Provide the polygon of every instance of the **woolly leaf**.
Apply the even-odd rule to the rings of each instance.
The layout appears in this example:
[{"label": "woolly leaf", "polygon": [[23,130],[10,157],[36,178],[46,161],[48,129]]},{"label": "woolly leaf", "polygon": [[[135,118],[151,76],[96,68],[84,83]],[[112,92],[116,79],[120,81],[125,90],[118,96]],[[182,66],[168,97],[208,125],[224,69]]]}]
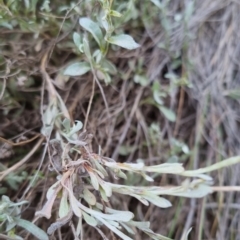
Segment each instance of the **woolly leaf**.
[{"label": "woolly leaf", "polygon": [[135,41],[130,35],[124,34],[120,34],[122,35],[113,36],[106,40],[110,43],[113,44],[114,44],[129,50],[132,50],[137,48],[141,46],[137,43]]},{"label": "woolly leaf", "polygon": [[83,75],[88,72],[91,68],[89,63],[85,62],[76,62],[78,63],[74,63],[67,67],[65,71],[64,70],[64,75],[73,76],[79,76]]}]

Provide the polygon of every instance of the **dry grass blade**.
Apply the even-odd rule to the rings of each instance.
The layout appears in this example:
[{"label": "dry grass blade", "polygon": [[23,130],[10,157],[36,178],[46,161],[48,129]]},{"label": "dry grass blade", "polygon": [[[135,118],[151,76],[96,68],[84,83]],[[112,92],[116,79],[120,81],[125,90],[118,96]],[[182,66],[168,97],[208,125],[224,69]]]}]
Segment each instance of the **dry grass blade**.
[{"label": "dry grass blade", "polygon": [[0,172],[0,181],[1,181],[9,174],[15,171],[24,165],[33,155],[41,146],[45,138],[45,137],[42,136],[34,146],[30,152],[22,159],[14,165],[3,172]]}]

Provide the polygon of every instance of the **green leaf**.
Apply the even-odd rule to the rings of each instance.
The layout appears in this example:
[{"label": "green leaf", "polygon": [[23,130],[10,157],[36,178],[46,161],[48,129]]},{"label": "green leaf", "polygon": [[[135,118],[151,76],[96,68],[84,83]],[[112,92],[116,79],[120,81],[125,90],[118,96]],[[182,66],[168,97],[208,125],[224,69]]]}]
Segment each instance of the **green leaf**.
[{"label": "green leaf", "polygon": [[43,208],[39,211],[35,212],[35,216],[42,217],[47,217],[45,218],[50,219],[51,215],[52,208],[58,193],[61,189],[61,186],[57,186],[59,185],[59,181],[55,183],[48,189],[46,196],[47,198],[47,202],[44,204]]},{"label": "green leaf", "polygon": [[90,49],[89,44],[89,42],[87,38],[85,36],[83,39],[83,48],[85,55],[86,53],[87,59],[91,62],[92,62],[92,58]]},{"label": "green leaf", "polygon": [[104,58],[101,62],[101,67],[106,71],[113,75],[115,75],[117,72],[116,66],[111,62],[105,59]]},{"label": "green leaf", "polygon": [[76,120],[74,125],[71,130],[68,134],[69,136],[73,135],[73,134],[78,132],[78,131],[82,129],[83,125],[81,121],[78,121]]},{"label": "green leaf", "polygon": [[112,44],[114,44],[127,49],[132,50],[137,48],[141,46],[137,43],[135,41],[130,35],[124,34],[120,34],[122,35],[113,36],[107,39],[108,42]]},{"label": "green leaf", "polygon": [[225,93],[224,92],[224,96],[227,96],[233,99],[237,99],[236,100],[240,99],[240,89],[238,88],[236,89],[232,89],[228,91]]},{"label": "green leaf", "polygon": [[127,231],[129,233],[133,235],[136,233],[126,224],[121,222],[120,223]]},{"label": "green leaf", "polygon": [[103,200],[103,201],[108,202],[109,202],[109,201],[103,188],[101,186],[99,189],[101,197]]},{"label": "green leaf", "polygon": [[97,161],[99,160],[95,161],[94,162],[95,166],[96,164],[96,170],[97,168],[99,172],[100,171],[104,176],[105,177],[109,176],[108,175],[107,171],[106,171],[102,165]]},{"label": "green leaf", "polygon": [[80,18],[79,21],[80,25],[92,34],[92,35],[100,47],[101,47],[103,38],[103,35],[101,30],[98,24],[92,21],[91,19],[84,17],[85,18]]},{"label": "green leaf", "polygon": [[83,195],[84,200],[90,205],[95,205],[96,203],[96,197],[86,188],[84,188]]},{"label": "green leaf", "polygon": [[167,199],[157,196],[153,194],[146,194],[148,195],[144,195],[144,198],[148,200],[148,201],[161,208],[167,208],[172,206],[172,205]]},{"label": "green leaf", "polygon": [[[140,201],[142,203],[147,206],[149,206],[149,202],[143,197],[145,196],[141,196],[137,194],[130,193],[126,195],[130,195],[134,197]],[[121,193],[121,189],[119,192]]]},{"label": "green leaf", "polygon": [[144,75],[140,75],[136,74],[134,77],[134,82],[137,83],[138,83],[142,86],[147,86],[148,84],[148,80],[146,76]]},{"label": "green leaf", "polygon": [[239,156],[235,156],[230,158],[229,158],[216,163],[204,168],[200,168],[196,170],[190,170],[183,172],[184,173],[180,175],[187,176],[191,176],[195,177],[196,175],[205,173],[221,169],[222,168],[228,167],[232,165],[240,163],[240,158]]},{"label": "green leaf", "polygon": [[159,91],[154,91],[153,93],[153,97],[156,103],[160,105],[163,105],[163,101],[161,97],[165,97],[164,96],[160,91],[158,92]]},{"label": "green leaf", "polygon": [[107,86],[110,82],[111,84],[111,78],[109,74],[105,72],[103,73],[104,77],[104,81]]},{"label": "green leaf", "polygon": [[66,118],[62,121],[62,124],[64,127],[66,131],[66,132],[70,132],[71,127],[71,123],[70,119]]},{"label": "green leaf", "polygon": [[67,67],[65,71],[64,70],[64,75],[73,76],[79,76],[84,74],[88,72],[91,68],[89,63],[85,62],[76,62],[78,63],[74,63]]},{"label": "green leaf", "polygon": [[94,189],[99,190],[99,184],[98,179],[95,174],[96,173],[94,173],[90,171],[87,172],[89,173],[92,185],[94,188]]},{"label": "green leaf", "polygon": [[144,170],[150,172],[166,173],[177,174],[184,173],[184,168],[183,168],[181,163],[164,163],[162,164],[149,166],[145,166]]},{"label": "green leaf", "polygon": [[140,230],[144,232],[153,239],[156,240],[173,240],[167,237],[165,237],[162,235],[155,233],[150,229],[139,228]]},{"label": "green leaf", "polygon": [[13,26],[9,23],[4,21],[5,22],[0,22],[0,26],[3,27],[4,27],[10,30],[13,30]]},{"label": "green leaf", "polygon": [[97,222],[95,218],[89,215],[83,211],[82,210],[83,217],[87,224],[88,224],[94,227],[97,226]]},{"label": "green leaf", "polygon": [[62,218],[68,214],[70,207],[68,201],[68,197],[66,189],[63,189],[63,192],[62,197],[60,202],[59,211],[59,217]]},{"label": "green leaf", "polygon": [[109,185],[104,181],[100,179],[99,178],[99,182],[103,190],[104,190],[107,197],[111,197],[112,193],[112,189],[110,185]]},{"label": "green leaf", "polygon": [[160,0],[151,0],[151,2],[155,4],[159,9],[162,9],[163,7],[162,2],[161,4]]},{"label": "green leaf", "polygon": [[150,228],[150,222],[143,222],[133,221],[129,221],[128,224],[129,224],[136,227],[140,229],[144,228],[145,229]]},{"label": "green leaf", "polygon": [[171,110],[163,106],[159,106],[160,111],[161,111],[168,120],[174,122],[176,120],[176,116],[174,112]]},{"label": "green leaf", "polygon": [[75,32],[73,34],[73,40],[77,48],[79,48],[82,43],[81,35],[79,33]]},{"label": "green leaf", "polygon": [[73,40],[76,46],[77,46],[78,48],[81,43],[81,35],[79,33],[75,32],[73,34]]},{"label": "green leaf", "polygon": [[122,17],[122,14],[114,10],[111,10],[110,13],[111,16],[118,17]]},{"label": "green leaf", "polygon": [[78,202],[76,198],[75,197],[72,192],[69,192],[69,198],[72,209],[75,215],[80,218],[82,217],[82,212],[80,208],[78,206]]},{"label": "green leaf", "polygon": [[172,193],[170,194],[174,196],[179,196],[189,198],[201,198],[208,195],[212,193],[212,189],[211,186],[205,184],[201,184],[192,189],[189,189],[189,188],[184,191],[180,192]]},{"label": "green leaf", "polygon": [[118,177],[125,179],[127,179],[127,177],[125,173],[123,171],[119,170],[115,172],[115,175]]},{"label": "green leaf", "polygon": [[149,176],[142,172],[140,174],[148,181],[152,182],[155,180],[153,178]]},{"label": "green leaf", "polygon": [[105,59],[103,59],[103,57],[102,53],[98,48],[97,51],[96,49],[92,55],[92,57],[95,59],[95,63],[99,64],[103,62]]},{"label": "green leaf", "polygon": [[12,222],[8,221],[6,225],[6,227],[5,231],[8,232],[12,230],[17,224],[16,221],[10,221]]},{"label": "green leaf", "polygon": [[111,83],[111,78],[109,74],[102,69],[98,69],[96,72],[97,77],[101,80],[105,80],[103,81],[107,84]]},{"label": "green leaf", "polygon": [[127,222],[131,220],[134,216],[134,214],[132,212],[128,211],[114,211],[117,213],[110,214],[106,214],[101,212],[88,208],[81,203],[79,202],[77,202],[77,204],[82,210],[95,217],[95,218],[99,217],[103,218],[107,220],[114,221],[118,221]]},{"label": "green leaf", "polygon": [[123,239],[124,240],[132,240],[134,239],[130,238],[120,231],[115,227],[112,225],[107,221],[100,217],[98,217],[96,218],[100,221],[111,230],[117,235]]},{"label": "green leaf", "polygon": [[48,240],[49,238],[47,234],[41,229],[34,224],[28,221],[22,219],[18,219],[17,221],[17,225],[25,229],[29,232],[33,234],[37,239],[44,240]]}]

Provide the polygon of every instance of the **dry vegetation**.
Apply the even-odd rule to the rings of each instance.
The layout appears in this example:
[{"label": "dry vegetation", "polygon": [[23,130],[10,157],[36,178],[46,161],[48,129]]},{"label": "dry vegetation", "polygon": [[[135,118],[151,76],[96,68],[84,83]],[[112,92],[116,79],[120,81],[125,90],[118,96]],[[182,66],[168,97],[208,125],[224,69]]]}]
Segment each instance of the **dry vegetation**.
[{"label": "dry vegetation", "polygon": [[[141,46],[131,51],[114,45],[109,45],[106,59],[116,66],[117,73],[103,73],[93,70],[79,76],[70,77],[63,74],[66,68],[70,63],[87,59],[86,55],[80,52],[73,40],[73,32],[87,34],[79,23],[79,18],[87,17],[97,22],[104,1],[33,1],[0,1],[0,41],[1,46],[0,63],[0,97],[1,101],[0,110],[0,194],[8,196],[12,202],[28,201],[28,204],[21,205],[18,214],[23,219],[33,222],[44,231],[58,218],[57,214],[60,198],[55,201],[50,219],[36,217],[35,213],[41,210],[46,201],[46,194],[50,186],[56,182],[57,171],[49,171],[54,155],[49,139],[58,138],[60,125],[56,124],[52,129],[46,128],[61,114],[72,121],[78,120],[83,122],[83,127],[92,137],[92,141],[87,144],[96,153],[101,149],[101,155],[122,163],[136,163],[136,159],[143,159],[145,166],[158,165],[164,163],[182,163],[185,169],[196,169],[209,166],[230,157],[240,155],[239,107],[240,95],[240,46],[239,42],[240,26],[240,5],[239,1],[221,0],[185,1],[181,0],[163,1],[114,0],[112,8],[125,16],[112,19],[116,34],[127,33]],[[115,209],[133,212],[137,221],[151,221],[151,230],[172,239],[184,239],[183,234],[193,227],[188,239],[195,240],[228,240],[240,239],[239,213],[239,164],[210,173],[215,186],[226,186],[212,189],[216,192],[200,199],[171,196],[165,197],[172,203],[172,207],[162,209],[152,204],[146,206],[133,197],[119,194],[113,194],[106,205]],[[152,173],[155,186],[179,186],[184,179],[181,175]],[[118,180],[110,173],[108,180],[117,184],[147,186],[153,185],[140,176],[129,173],[127,179]],[[56,239],[73,239],[73,225],[66,224],[55,232]],[[83,222],[84,239],[102,239],[99,231]],[[18,226],[15,233],[25,239],[35,239],[32,235]],[[132,238],[138,240],[151,238],[139,230]],[[120,239],[103,226],[101,230],[110,239]],[[95,40],[88,34],[90,48],[92,52],[98,48]],[[54,111],[55,103],[62,99],[66,107],[57,107]],[[1,240],[9,233],[0,225]],[[73,224],[77,223],[77,218],[73,217]],[[49,110],[49,116],[44,115]],[[75,161],[77,155],[72,155]]]}]

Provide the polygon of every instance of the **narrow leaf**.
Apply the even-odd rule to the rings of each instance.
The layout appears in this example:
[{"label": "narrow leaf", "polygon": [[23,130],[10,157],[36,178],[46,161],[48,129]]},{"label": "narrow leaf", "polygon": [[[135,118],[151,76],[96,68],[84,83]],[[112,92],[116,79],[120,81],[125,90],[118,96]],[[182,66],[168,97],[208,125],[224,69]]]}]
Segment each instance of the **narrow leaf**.
[{"label": "narrow leaf", "polygon": [[149,195],[144,195],[144,198],[148,200],[148,201],[161,208],[167,208],[172,206],[172,205],[167,199],[157,196],[153,194],[147,194]]},{"label": "narrow leaf", "polygon": [[144,232],[152,238],[150,239],[159,240],[173,240],[167,237],[165,237],[162,235],[155,233],[150,229],[141,229],[143,228],[139,229]]},{"label": "narrow leaf", "polygon": [[69,197],[71,206],[74,213],[77,217],[81,218],[82,216],[82,212],[79,208],[78,206],[78,202],[74,195],[72,195],[74,194],[69,192]]},{"label": "narrow leaf", "polygon": [[107,197],[111,197],[112,193],[112,190],[111,186],[104,181],[98,177],[99,184],[100,184],[102,188],[105,192]]},{"label": "narrow leaf", "polygon": [[134,216],[135,215],[131,212],[127,211],[122,211],[124,212],[119,211],[118,213],[110,214],[106,214],[92,209],[88,208],[81,203],[79,202],[77,202],[79,208],[80,208],[84,211],[93,216],[96,218],[98,217],[103,218],[107,220],[118,221],[127,222],[131,220]]},{"label": "narrow leaf", "polygon": [[134,239],[130,238],[120,231],[115,227],[113,226],[108,222],[100,217],[97,217],[99,221],[100,221],[105,225],[116,234],[121,238],[124,240],[132,240]]},{"label": "narrow leaf", "polygon": [[171,110],[163,106],[159,106],[159,108],[160,110],[169,121],[174,122],[176,120],[176,116],[174,112]]},{"label": "narrow leaf", "polygon": [[110,74],[115,75],[117,72],[116,66],[111,62],[105,59],[103,59],[101,63],[102,68],[104,68],[104,70],[109,72]]},{"label": "narrow leaf", "polygon": [[113,36],[106,40],[110,43],[113,44],[114,44],[127,49],[132,50],[137,48],[141,46],[137,43],[135,41],[130,35],[124,34],[120,34],[122,35]]},{"label": "narrow leaf", "polygon": [[91,19],[84,17],[85,18],[80,18],[79,21],[80,25],[92,34],[92,35],[100,47],[101,47],[101,45],[103,38],[102,32],[98,24],[92,21]]},{"label": "narrow leaf", "polygon": [[161,2],[159,1],[161,0],[151,0],[151,2],[155,4],[159,9],[162,9],[163,7]]},{"label": "narrow leaf", "polygon": [[178,196],[190,198],[201,198],[205,196],[207,196],[207,195],[212,193],[212,189],[211,186],[206,185],[204,184],[200,184],[200,185],[193,189],[186,189],[184,192],[184,190],[181,192],[171,193],[171,195],[176,196]]},{"label": "narrow leaf", "polygon": [[134,235],[136,233],[126,224],[121,222],[120,224],[128,231],[126,232],[130,232],[129,233]]},{"label": "narrow leaf", "polygon": [[70,132],[68,133],[69,135],[70,136],[75,133],[76,133],[80,130],[82,129],[83,125],[81,121],[75,121],[75,123]]},{"label": "narrow leaf", "polygon": [[114,10],[111,10],[110,13],[111,16],[117,17],[121,17],[122,15],[122,14]]},{"label": "narrow leaf", "polygon": [[41,229],[34,224],[30,222],[23,219],[18,219],[17,224],[19,226],[25,229],[32,234],[38,239],[43,240],[47,240],[49,239],[46,233]]},{"label": "narrow leaf", "polygon": [[64,75],[73,76],[79,76],[84,74],[88,72],[91,68],[89,63],[85,62],[76,62],[78,63],[74,63],[67,67],[65,71],[64,70]]},{"label": "narrow leaf", "polygon": [[86,53],[87,59],[91,62],[92,62],[92,58],[90,48],[88,39],[85,37],[83,39],[83,48],[85,55]]},{"label": "narrow leaf", "polygon": [[150,166],[146,166],[144,169],[145,171],[150,172],[167,173],[176,174],[180,174],[180,173],[184,174],[184,167],[183,169],[182,164],[178,163],[166,163],[157,165]]},{"label": "narrow leaf", "polygon": [[84,188],[83,195],[83,197],[86,202],[91,205],[95,205],[96,203],[96,197],[86,188]]},{"label": "narrow leaf", "polygon": [[150,222],[142,222],[134,221],[130,221],[127,223],[133,226],[138,227],[140,229],[144,228],[145,229],[151,228],[150,227]]},{"label": "narrow leaf", "polygon": [[90,171],[87,172],[89,173],[92,185],[96,190],[99,190],[99,184],[98,179],[95,174],[96,173],[94,173]]},{"label": "narrow leaf", "polygon": [[73,34],[73,40],[77,48],[79,48],[82,43],[81,39],[81,35],[79,33],[75,32]]},{"label": "narrow leaf", "polygon": [[97,226],[97,222],[95,218],[89,215],[83,211],[83,213],[82,211],[83,217],[87,224],[89,224],[89,225],[94,227]]},{"label": "narrow leaf", "polygon": [[[55,191],[48,192],[47,195],[47,201],[41,210],[36,212],[35,215],[36,216],[42,217],[46,217],[48,220],[51,216],[51,213],[53,205],[57,196],[57,193],[61,190],[62,186],[58,186],[58,188],[54,189],[53,190]],[[55,185],[54,183],[53,187]]]},{"label": "narrow leaf", "polygon": [[103,188],[101,186],[99,189],[101,197],[103,200],[103,201],[108,202],[109,202],[109,201]]},{"label": "narrow leaf", "polygon": [[68,198],[68,194],[66,189],[63,189],[63,192],[62,197],[60,202],[59,211],[59,217],[62,218],[68,214],[70,208],[67,198]]},{"label": "narrow leaf", "polygon": [[103,177],[107,177],[108,175],[107,171],[106,171],[102,165],[97,161],[99,160],[95,161],[94,160],[94,164],[95,164],[97,169],[105,176]]},{"label": "narrow leaf", "polygon": [[[149,204],[149,203],[145,198],[141,196],[136,194],[130,194],[132,193],[128,194],[134,197],[144,204],[144,205],[148,206]],[[119,192],[121,192],[120,190]]]}]

